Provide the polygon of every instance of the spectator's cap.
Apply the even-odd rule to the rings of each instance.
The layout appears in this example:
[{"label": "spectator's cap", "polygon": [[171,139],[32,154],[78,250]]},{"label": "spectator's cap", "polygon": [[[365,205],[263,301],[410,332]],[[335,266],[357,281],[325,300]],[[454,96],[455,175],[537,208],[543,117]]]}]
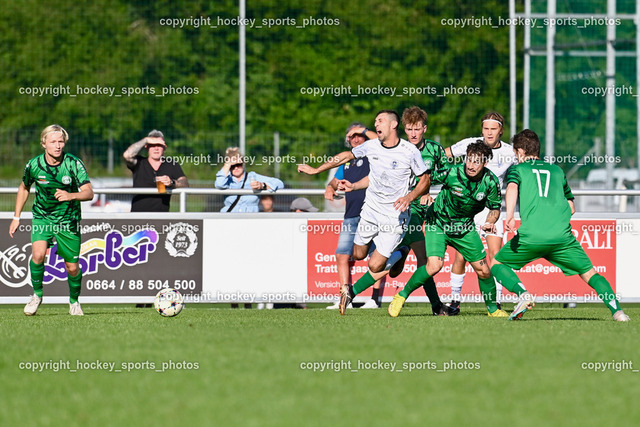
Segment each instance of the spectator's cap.
[{"label": "spectator's cap", "polygon": [[290,211],[294,211],[294,212],[298,210],[305,212],[318,212],[319,209],[313,206],[311,202],[308,199],[304,198],[297,198],[291,203],[290,207]]},{"label": "spectator's cap", "polygon": [[156,142],[150,145],[163,145],[166,149],[166,142],[164,138],[164,134],[161,131],[154,129],[147,135],[147,137],[154,138],[160,138],[162,139],[162,143]]}]

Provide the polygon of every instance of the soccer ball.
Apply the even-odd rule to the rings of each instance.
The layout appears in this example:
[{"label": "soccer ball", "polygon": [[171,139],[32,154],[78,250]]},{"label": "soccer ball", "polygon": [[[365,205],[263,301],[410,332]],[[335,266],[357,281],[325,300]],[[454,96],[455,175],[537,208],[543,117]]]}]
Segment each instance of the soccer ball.
[{"label": "soccer ball", "polygon": [[154,306],[157,312],[161,315],[167,317],[172,317],[178,315],[184,307],[184,301],[182,295],[176,290],[172,288],[166,288],[159,291],[155,297]]}]

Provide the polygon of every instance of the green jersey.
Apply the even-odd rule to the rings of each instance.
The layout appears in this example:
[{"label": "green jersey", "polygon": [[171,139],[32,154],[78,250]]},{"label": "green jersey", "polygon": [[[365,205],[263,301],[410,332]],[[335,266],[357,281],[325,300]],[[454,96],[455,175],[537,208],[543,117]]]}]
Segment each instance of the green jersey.
[{"label": "green jersey", "polygon": [[461,236],[472,230],[475,231],[474,216],[486,207],[492,210],[499,210],[501,205],[500,182],[496,175],[485,167],[479,180],[473,181],[465,174],[465,164],[460,164],[447,169],[441,169],[431,174],[431,184],[442,184],[442,189],[435,201],[429,208],[427,216],[427,224],[436,225],[444,230],[447,235],[454,236]]},{"label": "green jersey", "polygon": [[[444,149],[438,142],[426,139],[424,139],[424,145],[420,150],[421,155],[427,169],[426,173],[430,174],[434,171],[448,167],[447,157]],[[428,207],[420,204],[420,198],[418,198],[411,203],[411,209],[412,213],[425,213]],[[412,188],[415,188],[415,182]]]},{"label": "green jersey", "polygon": [[80,159],[73,155],[64,153],[61,163],[55,166],[47,164],[44,153],[27,162],[22,180],[27,189],[35,182],[36,186],[36,198],[32,210],[34,219],[45,219],[54,223],[69,223],[81,220],[81,211],[80,202],[76,200],[61,202],[54,197],[57,188],[72,193],[78,192],[81,186],[90,182],[84,165]]},{"label": "green jersey", "polygon": [[508,171],[505,180],[508,184],[512,182],[518,184],[520,207],[521,225],[518,231],[521,240],[534,244],[555,244],[568,241],[573,238],[570,225],[571,209],[567,200],[572,200],[573,196],[567,182],[565,174],[559,166],[536,159],[531,159],[511,167]]}]

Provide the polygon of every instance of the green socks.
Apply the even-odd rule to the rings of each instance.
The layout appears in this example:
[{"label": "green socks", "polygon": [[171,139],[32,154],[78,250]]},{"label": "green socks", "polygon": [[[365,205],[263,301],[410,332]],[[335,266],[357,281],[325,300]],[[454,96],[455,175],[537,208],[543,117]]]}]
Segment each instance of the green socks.
[{"label": "green socks", "polygon": [[43,280],[45,268],[44,263],[40,264],[36,264],[31,259],[29,263],[30,268],[31,278],[34,294],[41,298],[42,298],[43,294]]},{"label": "green socks", "polygon": [[69,291],[70,298],[69,299],[71,304],[77,303],[81,290],[82,276],[82,272],[80,269],[79,272],[75,277],[68,275]]},{"label": "green socks", "polygon": [[[426,266],[421,266],[414,272],[410,279],[405,286],[399,293],[402,297],[407,298],[415,290],[419,287],[426,283],[431,276],[427,273]],[[435,283],[434,286],[435,289]]]},{"label": "green socks", "polygon": [[479,288],[482,294],[484,300],[489,312],[493,313],[498,309],[496,303],[496,288],[495,283],[493,275],[486,279],[481,279],[478,275]]},{"label": "green socks", "polygon": [[356,295],[362,292],[371,286],[376,282],[376,281],[368,270],[352,287],[354,294]]},{"label": "green socks", "polygon": [[602,276],[598,274],[596,274],[589,280],[588,285],[591,286],[613,314],[620,309],[616,296],[613,291],[608,281]]},{"label": "green socks", "polygon": [[502,264],[495,264],[491,269],[491,273],[498,281],[505,288],[511,292],[520,295],[526,291],[519,278],[512,269]]}]

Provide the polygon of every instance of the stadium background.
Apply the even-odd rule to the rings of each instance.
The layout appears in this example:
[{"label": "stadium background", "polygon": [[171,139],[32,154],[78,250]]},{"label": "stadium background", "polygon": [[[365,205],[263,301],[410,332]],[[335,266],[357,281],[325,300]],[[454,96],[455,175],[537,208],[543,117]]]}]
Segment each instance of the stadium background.
[{"label": "stadium background", "polygon": [[[179,420],[193,425],[233,425],[420,424],[432,423],[542,425],[633,424],[640,414],[634,399],[638,388],[635,337],[640,310],[631,304],[624,306],[635,322],[616,324],[601,304],[582,304],[576,310],[564,310],[557,304],[541,304],[521,322],[494,322],[479,305],[464,305],[461,317],[432,319],[425,304],[408,304],[400,318],[391,320],[383,311],[350,311],[344,318],[326,310],[226,310],[219,304],[192,304],[173,320],[128,305],[86,304],[84,319],[69,318],[66,305],[45,304],[37,316],[26,320],[19,305],[0,305],[0,338],[5,345],[0,356],[4,399],[0,415],[6,425],[135,425]],[[70,150],[85,159],[92,177],[130,183],[130,175],[121,159],[122,150],[154,128],[164,130],[170,146],[167,155],[217,155],[238,141],[238,27],[234,26],[172,28],[158,23],[162,18],[237,18],[236,1],[75,2],[27,0],[3,3],[0,13],[0,98],[0,186],[17,187],[25,160],[40,152],[37,135],[46,124],[57,121],[71,132]],[[508,16],[507,1],[365,1],[355,4],[333,1],[248,2],[247,17],[259,19],[337,18],[341,24],[297,28],[291,25],[247,29],[247,155],[272,155],[275,132],[280,136],[280,155],[328,154],[343,149],[343,129],[354,119],[370,124],[376,110],[419,105],[430,114],[428,135],[446,145],[479,132],[479,117],[490,108],[509,116],[508,27],[442,25],[442,20]],[[579,93],[585,87],[605,87],[604,59],[557,57],[556,154],[584,155],[604,133],[604,98]],[[291,265],[288,253],[268,253],[277,263],[256,252],[228,226],[207,240],[209,248],[235,243],[228,259],[247,253],[253,258],[244,274],[301,272],[307,265]],[[479,88],[478,94],[413,97],[306,95],[300,89],[356,86],[406,88]],[[20,88],[52,88],[61,86],[86,87],[198,89],[198,95],[62,96],[20,94]],[[632,95],[616,97],[616,150],[623,168],[635,168],[637,110]],[[544,139],[545,58],[532,58],[531,126]],[[570,26],[558,29],[558,43],[575,44],[571,49],[593,49],[607,29],[597,26],[582,30]],[[218,257],[203,260],[215,285],[246,284]],[[193,185],[212,188],[215,166],[189,163],[182,165]],[[595,1],[558,1],[558,11],[568,13],[604,13],[605,4]],[[288,187],[322,187],[322,181],[296,175],[294,165],[284,163],[279,170]],[[637,85],[634,58],[617,59],[616,85]],[[359,362],[420,363],[422,368],[403,372],[359,367]],[[111,361],[134,368],[118,373],[92,368],[77,369],[78,362]],[[622,48],[633,50],[634,30],[627,21],[617,29]],[[517,28],[517,91],[522,92],[522,27]],[[578,189],[591,170],[603,166],[590,164],[578,169],[572,178]],[[0,208],[10,219],[14,195],[1,195]],[[618,13],[635,13],[635,2],[617,1]],[[207,211],[206,200],[194,198],[189,211]],[[623,261],[628,269],[634,269],[634,250],[625,250]],[[544,29],[532,33],[533,45],[544,46]],[[267,174],[277,174],[274,165],[249,168]],[[518,126],[522,123],[522,96],[517,96]],[[544,12],[546,1],[534,2],[533,12]],[[310,363],[330,365],[323,372],[311,370]],[[150,360],[158,368],[171,360],[170,370],[148,368]],[[58,371],[52,364],[59,361],[72,365]],[[40,371],[27,367],[52,362]],[[256,234],[258,225],[242,219]],[[127,219],[129,226],[146,218]],[[442,369],[449,363],[457,362],[455,369]],[[424,368],[431,361],[438,369]]]},{"label": "stadium background", "polygon": [[[87,164],[92,177],[130,178],[121,156],[127,146],[155,128],[163,130],[170,144],[166,155],[205,156],[214,160],[226,147],[238,144],[238,25],[237,2],[108,2],[101,0],[79,6],[67,0],[53,0],[42,4],[32,1],[8,3],[0,13],[3,36],[0,63],[5,75],[0,85],[0,97],[6,102],[0,114],[0,186],[17,186],[22,164],[41,150],[36,141],[44,123],[59,122],[70,131],[69,151],[80,155]],[[372,125],[374,112],[383,108],[402,109],[415,103],[429,112],[428,136],[448,146],[465,137],[479,134],[479,117],[491,108],[509,117],[509,52],[508,1],[454,2],[442,0],[418,3],[394,0],[344,4],[340,2],[248,2],[245,17],[256,20],[253,28],[246,27],[246,154],[260,158],[274,154],[274,140],[279,137],[279,153],[284,161],[250,165],[251,170],[281,177],[290,189],[320,187],[325,177],[312,178],[296,174],[295,165],[306,154],[321,156],[342,150],[345,126],[356,120]],[[605,57],[569,56],[566,51],[603,51],[607,25],[557,25],[556,48],[563,53],[556,58],[556,156],[582,156],[599,147],[593,154],[604,154],[605,124],[605,98],[582,90],[606,87]],[[636,103],[635,90],[616,96],[616,169],[637,169]],[[545,56],[531,57],[530,126],[545,140]],[[601,177],[585,182],[590,170],[605,167],[600,161],[581,166],[561,161],[575,188],[602,188]],[[194,187],[213,187],[214,175],[219,166],[187,161],[182,166]],[[636,86],[635,56],[621,56],[616,59],[616,86]],[[562,1],[557,4],[558,13],[606,13],[606,3],[594,1]],[[522,125],[522,99],[523,25],[517,25],[517,126]],[[617,27],[616,49],[634,52],[635,24],[623,19]],[[71,94],[82,88],[113,88],[121,98],[102,94],[56,95],[55,91],[68,86]],[[209,211],[220,204],[204,198],[190,198],[189,211]],[[546,26],[538,24],[531,32],[532,49],[545,47]],[[354,98],[359,88],[395,88],[395,94],[361,94]],[[617,12],[631,14],[636,10],[633,1],[617,1]],[[533,2],[532,13],[545,13],[547,2]],[[3,210],[11,210],[12,197],[0,197]],[[177,25],[166,25],[166,18],[184,20]],[[309,89],[324,90],[324,95],[307,94]],[[517,11],[523,13],[523,2],[517,2]],[[589,209],[606,209],[595,202]],[[512,134],[507,120],[505,136]],[[118,187],[127,181],[111,180]],[[627,208],[637,210],[636,200]]]}]

